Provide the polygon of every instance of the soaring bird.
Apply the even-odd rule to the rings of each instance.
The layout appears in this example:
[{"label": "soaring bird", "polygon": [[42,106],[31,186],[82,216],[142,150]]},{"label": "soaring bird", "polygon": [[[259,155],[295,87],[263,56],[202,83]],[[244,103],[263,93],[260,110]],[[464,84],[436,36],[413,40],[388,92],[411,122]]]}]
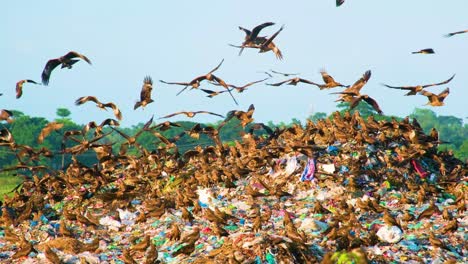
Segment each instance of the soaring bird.
[{"label": "soaring bird", "polygon": [[0,109],[0,121],[7,121],[8,123],[12,123],[13,121],[14,120],[10,118],[13,116],[13,112],[10,111],[5,109]]},{"label": "soaring bird", "polygon": [[56,131],[62,128],[64,125],[63,123],[51,122],[50,122],[42,129],[39,135],[37,140],[40,145],[46,137],[53,131]]},{"label": "soaring bird", "polygon": [[16,98],[18,99],[22,96],[23,92],[23,87],[24,83],[31,83],[38,84],[38,83],[32,80],[28,79],[23,79],[25,80],[21,80],[16,83]]},{"label": "soaring bird", "polygon": [[294,85],[294,86],[301,82],[304,83],[315,85],[315,86],[319,86],[320,85],[316,83],[308,80],[297,77],[296,77],[280,82],[271,84],[267,83],[267,85],[274,86],[280,86],[286,83],[289,85]]},{"label": "soaring bird", "polygon": [[455,35],[466,33],[468,33],[468,30],[461,30],[463,31],[459,31],[446,34],[445,37],[451,37]]},{"label": "soaring bird", "polygon": [[230,120],[235,117],[239,120],[240,120],[240,124],[243,128],[254,120],[252,116],[255,110],[255,108],[253,104],[252,103],[249,107],[247,112],[246,112],[239,110],[233,110],[228,112],[226,117],[224,121],[219,125],[218,130],[219,130]]},{"label": "soaring bird", "polygon": [[428,97],[429,101],[427,104],[435,107],[438,106],[443,106],[445,98],[449,95],[451,89],[447,88],[440,93],[436,95],[436,94],[429,92],[424,90],[419,93],[422,95]]},{"label": "soaring bird", "polygon": [[[263,28],[274,25],[276,23],[271,22],[267,22],[254,27],[251,31],[249,30],[239,26],[239,29],[245,32],[246,35],[244,41],[241,46],[240,48],[239,55],[241,55],[244,48],[245,47],[249,47],[256,46],[258,42],[256,42],[258,35]],[[264,37],[260,37],[263,38],[264,40]]]},{"label": "soaring bird", "polygon": [[193,118],[196,114],[203,113],[209,114],[225,118],[222,115],[207,111],[193,111],[195,112],[187,111],[179,111],[181,112],[176,112],[162,117],[158,119],[167,118],[169,118],[174,116],[176,115],[183,114],[190,118]]},{"label": "soaring bird", "polygon": [[144,78],[144,82],[141,90],[140,97],[140,101],[137,101],[134,106],[134,110],[141,106],[144,108],[147,105],[153,102],[155,100],[151,99],[152,83],[153,85],[151,76],[147,76]]},{"label": "soaring bird", "polygon": [[322,70],[320,71],[323,81],[326,83],[322,85],[317,86],[322,90],[324,89],[328,89],[338,87],[349,87],[347,86],[335,81],[333,77],[328,74],[325,70]]},{"label": "soaring bird", "polygon": [[448,79],[444,81],[437,83],[423,85],[409,86],[392,86],[384,84],[383,85],[389,88],[395,89],[408,90],[410,91],[404,96],[416,95],[419,91],[420,92],[425,88],[435,86],[443,85],[449,83],[455,76],[455,74]]},{"label": "soaring bird", "polygon": [[[254,84],[262,82],[270,78],[266,78],[264,79],[251,82],[250,82],[241,86],[237,86],[232,84],[228,84],[228,87],[233,88],[230,90],[234,89],[238,92],[240,93],[244,92],[247,88]],[[217,91],[213,91],[205,89],[201,89],[205,92],[209,94],[208,97],[212,97],[219,94],[226,92],[228,92],[227,90]],[[221,84],[213,83],[213,84],[218,86]]]},{"label": "soaring bird", "polygon": [[426,48],[428,49],[424,49],[417,51],[411,53],[413,54],[433,54],[435,53],[433,49],[431,48]]},{"label": "soaring bird", "polygon": [[73,58],[79,58],[85,60],[88,64],[92,64],[91,62],[86,56],[74,51],[70,51],[65,55],[58,58],[49,60],[46,64],[44,69],[42,73],[42,82],[44,85],[48,85],[51,73],[58,65],[61,65],[61,68],[65,68],[71,69],[74,64],[80,60],[76,59]]},{"label": "soaring bird", "polygon": [[277,46],[275,45],[273,41],[277,36],[284,28],[284,24],[281,28],[265,41],[259,46],[259,53],[265,53],[263,52],[273,51],[274,54],[275,52],[276,57],[281,60],[283,57],[281,52]]},{"label": "soaring bird", "polygon": [[119,109],[115,104],[111,102],[107,103],[103,103],[99,101],[96,97],[92,96],[85,96],[77,99],[75,102],[76,105],[81,105],[89,101],[96,103],[96,106],[101,109],[106,110],[108,110],[105,108],[110,108],[112,109],[115,116],[118,120],[121,120],[122,119],[122,115],[120,110]]},{"label": "soaring bird", "polygon": [[343,93],[352,93],[358,95],[363,86],[367,83],[371,76],[371,71],[369,70],[365,72],[361,78],[357,81],[350,87],[344,90]]}]

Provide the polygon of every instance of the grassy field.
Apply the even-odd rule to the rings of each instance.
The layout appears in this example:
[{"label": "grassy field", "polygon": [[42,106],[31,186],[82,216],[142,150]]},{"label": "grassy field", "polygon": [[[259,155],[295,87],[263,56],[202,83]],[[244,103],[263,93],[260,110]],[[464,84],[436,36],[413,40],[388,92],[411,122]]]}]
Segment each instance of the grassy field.
[{"label": "grassy field", "polygon": [[[14,188],[21,182],[21,179],[15,176],[12,176],[8,174],[0,174],[0,200],[3,201],[3,196],[5,193],[9,193]],[[6,194],[10,196],[11,196],[11,192],[10,194]]]}]

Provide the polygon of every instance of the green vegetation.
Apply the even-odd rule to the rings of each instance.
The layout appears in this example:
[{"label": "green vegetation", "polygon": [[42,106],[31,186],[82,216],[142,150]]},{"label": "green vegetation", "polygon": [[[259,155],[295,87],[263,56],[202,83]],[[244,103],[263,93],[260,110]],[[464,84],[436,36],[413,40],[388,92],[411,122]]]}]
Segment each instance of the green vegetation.
[{"label": "green vegetation", "polygon": [[[67,108],[58,108],[56,122],[64,123],[63,128],[49,135],[42,144],[37,144],[37,138],[41,130],[49,121],[41,117],[31,117],[19,111],[13,111],[15,115],[15,121],[10,124],[1,124],[10,130],[17,144],[30,146],[36,149],[43,147],[50,149],[55,155],[51,158],[42,157],[38,160],[26,161],[27,164],[46,165],[54,169],[61,169],[72,161],[70,155],[61,155],[62,136],[64,131],[73,130],[81,130],[83,125],[76,124],[69,117],[71,113]],[[463,119],[452,116],[439,116],[430,109],[416,109],[409,117],[416,118],[427,134],[434,126],[439,132],[440,140],[447,143],[439,146],[439,150],[452,150],[456,157],[464,161],[468,160],[468,124],[463,124]],[[220,133],[221,141],[229,143],[240,139],[242,130],[238,120],[233,120],[225,125]],[[176,142],[181,153],[198,145],[204,146],[215,144],[207,135],[201,135],[199,140],[184,135]],[[0,174],[0,196],[7,191],[11,191],[21,181],[19,176],[11,176],[11,174]],[[5,168],[16,165],[18,161],[17,155],[6,147],[1,147],[0,152],[0,167]],[[143,133],[138,139],[139,143],[150,151],[157,149],[159,142],[152,133]],[[175,137],[185,130],[191,129],[197,123],[193,122],[177,122],[183,127],[170,129],[161,133],[168,138]],[[113,142],[114,153],[118,152],[123,138],[117,133],[112,133],[104,138],[104,142]],[[95,153],[90,151],[78,156],[78,160],[84,164],[91,165],[97,162]],[[365,119],[368,115],[376,113],[368,104],[362,103],[350,112],[358,111]],[[132,135],[142,128],[143,123],[127,128],[116,128],[127,134]],[[325,113],[318,112],[308,118],[314,121],[324,118],[333,118]],[[276,124],[268,122],[268,126],[277,127],[288,126],[295,123],[300,123],[300,120],[294,119],[289,123]],[[348,103],[341,103],[337,106],[340,113],[348,110]],[[375,119],[380,120],[384,119],[391,120],[392,116],[376,115]],[[132,148],[128,151],[133,154],[137,153],[136,149]],[[72,146],[75,142],[66,142],[65,146]],[[105,128],[103,132],[110,132],[109,128]],[[92,138],[92,133],[88,133],[88,138]],[[215,124],[203,124],[217,126],[219,122]],[[400,120],[400,117],[392,117]]]}]

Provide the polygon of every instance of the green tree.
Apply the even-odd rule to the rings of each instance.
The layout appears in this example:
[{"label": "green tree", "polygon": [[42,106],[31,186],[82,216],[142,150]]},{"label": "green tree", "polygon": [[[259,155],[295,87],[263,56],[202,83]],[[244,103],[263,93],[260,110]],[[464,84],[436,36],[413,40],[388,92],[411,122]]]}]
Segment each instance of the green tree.
[{"label": "green tree", "polygon": [[327,116],[327,114],[323,112],[317,112],[312,115],[311,115],[306,119],[313,120],[311,121],[316,122],[321,119],[325,119]]},{"label": "green tree", "polygon": [[56,115],[60,117],[62,119],[68,118],[71,115],[71,111],[66,108],[58,108],[56,111]]}]

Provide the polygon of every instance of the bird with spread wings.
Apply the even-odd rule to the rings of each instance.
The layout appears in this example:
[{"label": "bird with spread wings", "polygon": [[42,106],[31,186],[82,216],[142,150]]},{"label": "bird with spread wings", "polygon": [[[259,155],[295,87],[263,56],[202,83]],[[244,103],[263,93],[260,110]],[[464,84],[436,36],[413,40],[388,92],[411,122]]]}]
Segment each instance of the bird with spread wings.
[{"label": "bird with spread wings", "polygon": [[57,66],[61,65],[61,68],[66,68],[71,69],[74,64],[79,61],[78,59],[74,59],[74,58],[78,58],[83,60],[87,62],[87,63],[91,65],[92,64],[90,60],[84,55],[74,51],[70,51],[65,55],[58,58],[52,59],[47,62],[44,69],[42,73],[42,82],[44,85],[48,85],[51,73]]}]

